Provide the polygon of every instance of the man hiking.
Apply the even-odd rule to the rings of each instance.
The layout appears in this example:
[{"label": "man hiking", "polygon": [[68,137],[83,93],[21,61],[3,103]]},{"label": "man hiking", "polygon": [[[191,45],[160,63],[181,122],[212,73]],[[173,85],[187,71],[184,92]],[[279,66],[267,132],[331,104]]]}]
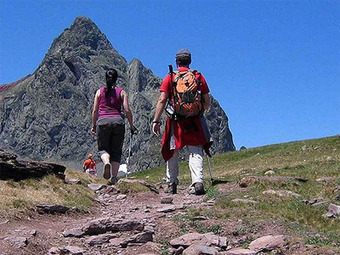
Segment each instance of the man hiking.
[{"label": "man hiking", "polygon": [[96,164],[94,160],[91,158],[93,158],[93,154],[88,154],[88,158],[84,161],[83,167],[83,171],[87,173],[92,175],[96,175]]},{"label": "man hiking", "polygon": [[186,146],[189,152],[189,165],[192,181],[196,196],[205,194],[203,183],[204,179],[203,168],[203,149],[208,153],[212,142],[202,113],[209,108],[210,104],[209,89],[206,81],[203,75],[197,71],[189,68],[191,61],[191,53],[185,49],[181,49],[175,55],[177,71],[172,73],[172,68],[163,81],[160,88],[160,95],[156,107],[153,123],[153,132],[156,136],[160,136],[160,118],[167,104],[174,112],[167,119],[162,141],[162,155],[166,163],[166,175],[169,188],[165,191],[173,194],[177,194],[178,176],[179,172],[178,163],[179,150]]}]

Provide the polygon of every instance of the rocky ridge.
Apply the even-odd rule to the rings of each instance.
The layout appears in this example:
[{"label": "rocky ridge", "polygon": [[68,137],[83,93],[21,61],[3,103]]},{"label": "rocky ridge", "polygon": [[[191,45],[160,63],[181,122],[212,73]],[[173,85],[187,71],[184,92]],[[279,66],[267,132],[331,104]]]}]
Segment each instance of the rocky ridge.
[{"label": "rocky ridge", "polygon": [[[78,17],[70,27],[64,30],[62,34],[55,39],[45,57],[35,72],[15,83],[0,87],[0,146],[12,151],[24,158],[39,160],[45,160],[64,164],[79,169],[88,152],[96,152],[96,140],[90,133],[93,98],[96,90],[103,85],[105,70],[112,67],[117,69],[119,73],[118,85],[124,88],[129,94],[129,98],[134,114],[135,122],[140,134],[132,139],[132,155],[130,159],[130,171],[137,171],[164,164],[160,154],[160,141],[152,135],[150,126],[157,98],[161,79],[153,75],[151,70],[143,66],[140,60],[134,59],[129,63],[114,49],[108,39],[91,20],[85,17]],[[212,105],[206,116],[214,140],[213,153],[235,150],[231,133],[229,129],[227,116],[216,100],[212,99]],[[127,127],[124,149],[124,158],[127,159],[127,150],[130,140],[130,135]]]}]

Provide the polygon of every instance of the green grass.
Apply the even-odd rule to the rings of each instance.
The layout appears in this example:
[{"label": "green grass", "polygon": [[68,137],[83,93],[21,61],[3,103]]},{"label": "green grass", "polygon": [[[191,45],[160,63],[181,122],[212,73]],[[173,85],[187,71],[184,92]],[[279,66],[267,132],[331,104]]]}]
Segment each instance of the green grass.
[{"label": "green grass", "polygon": [[119,189],[122,194],[132,193],[145,192],[149,191],[149,188],[148,188],[141,184],[137,183],[131,184],[133,183],[131,183],[122,182],[117,184],[117,188]]},{"label": "green grass", "polygon": [[[220,192],[218,186],[211,186],[209,182],[210,177],[206,170],[206,185],[207,193],[206,200],[216,198],[216,205],[207,211],[199,209],[191,211],[184,215],[175,217],[174,221],[179,227],[183,233],[191,229],[201,232],[211,231],[219,232],[223,231],[214,225],[208,226],[192,221],[195,215],[207,215],[216,220],[232,217],[237,219],[241,219],[245,222],[253,222],[254,227],[260,224],[263,220],[282,223],[287,232],[304,238],[306,243],[321,246],[340,246],[340,219],[325,219],[322,215],[327,212],[327,208],[329,203],[340,204],[334,197],[338,194],[333,191],[340,185],[340,181],[333,181],[326,183],[318,182],[317,179],[323,177],[340,177],[340,136],[336,136],[319,139],[307,140],[267,146],[215,155],[211,160],[213,175],[214,180],[221,180],[238,187]],[[277,181],[257,180],[244,190],[236,185],[243,178],[249,176],[264,176],[268,170],[272,170],[276,173],[272,176],[289,176],[306,178],[308,182],[300,182],[293,180],[283,180]],[[162,181],[165,171],[165,167],[160,167],[135,174],[137,178],[143,179],[148,176],[148,182],[155,183]],[[268,189],[293,191],[302,197],[280,197],[273,195],[264,195],[263,191]],[[190,173],[187,162],[181,162],[180,167],[180,184],[190,185]],[[327,205],[314,206],[305,204],[305,200],[320,198],[330,201]],[[231,202],[235,198],[244,198],[245,194],[250,199],[257,200],[258,204],[248,204]],[[251,232],[254,228],[242,226],[235,233]]]},{"label": "green grass", "polygon": [[[223,235],[224,229],[221,223],[242,220],[242,224],[233,230],[231,234],[235,236],[246,236],[245,241],[241,246],[246,247],[265,222],[269,222],[280,225],[289,235],[304,239],[306,244],[311,244],[339,250],[340,242],[340,219],[325,219],[322,215],[327,212],[327,205],[331,203],[340,205],[340,201],[334,199],[339,192],[335,189],[340,186],[339,180],[326,183],[316,181],[322,177],[339,177],[340,167],[340,136],[279,144],[220,154],[213,157],[211,163],[213,178],[223,184],[211,186],[206,161],[205,166],[206,181],[205,186],[207,193],[205,200],[215,199],[215,206],[191,209],[186,210],[183,214],[178,214],[172,219],[178,227],[180,233],[186,233],[192,229],[201,233],[210,232]],[[94,192],[87,188],[87,184],[93,182],[103,182],[102,178],[93,177],[78,171],[67,170],[67,177],[81,179],[82,185],[70,185],[65,183],[53,176],[48,176],[39,181],[33,180],[17,181],[0,181],[0,213],[10,214],[14,211],[31,210],[38,203],[55,203],[75,207],[83,211],[91,207]],[[260,179],[256,179],[246,188],[239,187],[238,182],[244,178],[251,176],[264,176],[268,170],[275,171],[274,176],[289,176],[306,178],[308,182],[301,182],[293,180],[280,180],[275,181]],[[148,170],[132,174],[133,177],[145,180],[151,184],[164,183],[165,171],[165,165]],[[187,162],[181,162],[179,166],[180,175],[179,177],[180,185],[190,185],[191,179]],[[291,191],[297,193],[301,197],[281,197],[262,193],[268,189]],[[129,185],[125,184],[117,185],[123,193],[148,191],[143,185]],[[316,198],[321,198],[330,202],[326,205],[314,206],[304,203]],[[259,202],[255,204],[233,202],[234,198],[247,198]],[[209,220],[209,224],[193,220],[197,216],[206,216]],[[165,247],[162,254],[167,254]]]},{"label": "green grass", "polygon": [[81,184],[67,184],[62,180],[53,175],[46,176],[41,179],[28,179],[17,182],[12,180],[4,181],[0,181],[0,217],[12,217],[32,210],[36,210],[36,204],[57,204],[67,206],[78,210],[84,212],[90,209],[93,204],[93,200],[95,196],[95,193],[87,187],[87,184],[94,182],[99,182],[104,181],[100,178],[94,177],[79,171],[68,169],[66,172],[67,179],[74,178],[81,180]]}]

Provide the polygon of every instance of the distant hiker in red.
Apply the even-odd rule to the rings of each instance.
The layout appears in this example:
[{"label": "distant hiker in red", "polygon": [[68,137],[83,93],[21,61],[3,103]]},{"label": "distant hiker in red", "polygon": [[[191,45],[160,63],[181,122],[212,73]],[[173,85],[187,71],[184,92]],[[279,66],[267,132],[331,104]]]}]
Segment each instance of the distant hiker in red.
[{"label": "distant hiker in red", "polygon": [[93,162],[92,156],[93,158],[93,154],[89,154],[87,159],[84,162],[83,167],[83,171],[87,173],[92,175],[96,175],[96,164],[94,160]]},{"label": "distant hiker in red", "polygon": [[177,194],[178,176],[179,172],[178,163],[179,150],[186,146],[189,152],[189,167],[191,172],[192,182],[196,195],[201,195],[205,194],[203,183],[204,182],[203,167],[203,149],[210,155],[209,151],[212,141],[203,114],[204,110],[208,109],[210,105],[209,89],[206,81],[203,75],[197,71],[189,68],[191,61],[191,54],[187,49],[182,49],[177,52],[175,57],[178,70],[173,73],[171,65],[169,74],[164,79],[160,88],[160,95],[156,107],[153,123],[153,132],[156,136],[160,136],[160,118],[165,108],[168,115],[162,141],[162,155],[166,163],[166,175],[169,186],[166,192]]},{"label": "distant hiker in red", "polygon": [[94,135],[97,135],[97,139],[99,154],[104,165],[103,168],[103,177],[106,179],[110,179],[111,184],[115,184],[117,181],[117,176],[122,154],[122,150],[125,132],[125,124],[122,113],[122,107],[124,111],[130,126],[131,133],[134,134],[137,130],[133,123],[133,118],[128,101],[128,94],[120,87],[115,86],[118,76],[116,69],[109,69],[106,73],[106,87],[102,87],[96,92],[92,114],[92,128],[91,130]]}]

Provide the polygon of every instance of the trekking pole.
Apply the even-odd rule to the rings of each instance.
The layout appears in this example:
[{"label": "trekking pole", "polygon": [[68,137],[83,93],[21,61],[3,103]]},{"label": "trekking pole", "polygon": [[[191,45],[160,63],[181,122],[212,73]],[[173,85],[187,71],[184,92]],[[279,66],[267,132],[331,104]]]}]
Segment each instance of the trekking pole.
[{"label": "trekking pole", "polygon": [[130,139],[129,143],[128,156],[126,162],[126,177],[127,179],[127,175],[130,173],[129,169],[130,161],[132,146],[132,139],[133,135],[138,133],[138,131],[136,128],[135,131],[130,133]]},{"label": "trekking pole", "polygon": [[208,163],[208,168],[210,176],[211,185],[213,186],[214,179],[213,179],[211,166],[210,159],[208,155],[206,155]]},{"label": "trekking pole", "polygon": [[127,167],[126,177],[125,175],[126,179],[129,173],[129,169],[130,157],[131,153],[132,141],[132,137],[133,135],[131,131],[130,136],[129,147],[128,151],[128,155],[126,163]]}]

